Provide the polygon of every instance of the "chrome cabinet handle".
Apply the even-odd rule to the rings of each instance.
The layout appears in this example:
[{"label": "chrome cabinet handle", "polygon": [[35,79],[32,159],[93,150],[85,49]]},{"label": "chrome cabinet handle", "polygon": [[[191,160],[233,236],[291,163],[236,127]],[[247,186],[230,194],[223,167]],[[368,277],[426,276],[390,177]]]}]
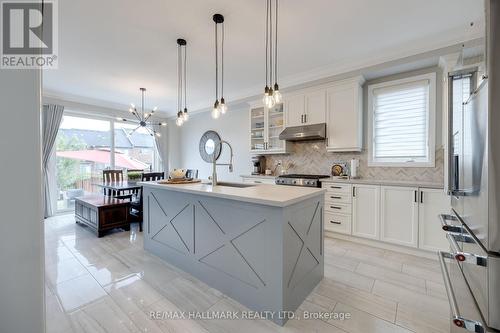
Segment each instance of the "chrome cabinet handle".
[{"label": "chrome cabinet handle", "polygon": [[354,185],[352,188],[352,196],[355,197],[356,197],[356,189]]},{"label": "chrome cabinet handle", "polygon": [[449,232],[456,232],[461,233],[462,231],[462,226],[460,225],[456,225],[448,224],[447,221],[458,221],[458,220],[455,216],[447,214],[440,214],[439,217],[442,227],[443,230]]},{"label": "chrome cabinet handle", "polygon": [[340,225],[341,223],[342,222],[334,221],[330,221],[330,223]]},{"label": "chrome cabinet handle", "polygon": [[453,290],[448,271],[444,258],[453,258],[452,254],[446,252],[438,251],[438,257],[447,295],[449,301],[452,314],[453,323],[457,326],[473,332],[484,333],[484,328],[481,323],[476,321],[463,318],[460,314],[455,295]]}]

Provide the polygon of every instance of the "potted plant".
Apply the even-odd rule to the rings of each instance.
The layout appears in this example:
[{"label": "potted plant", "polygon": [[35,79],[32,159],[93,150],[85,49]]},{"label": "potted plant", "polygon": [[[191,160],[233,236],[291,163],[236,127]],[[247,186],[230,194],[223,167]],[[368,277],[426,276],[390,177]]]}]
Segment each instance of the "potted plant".
[{"label": "potted plant", "polygon": [[133,172],[128,172],[127,175],[129,181],[137,181],[141,180],[142,176],[142,172],[139,172],[135,171]]}]

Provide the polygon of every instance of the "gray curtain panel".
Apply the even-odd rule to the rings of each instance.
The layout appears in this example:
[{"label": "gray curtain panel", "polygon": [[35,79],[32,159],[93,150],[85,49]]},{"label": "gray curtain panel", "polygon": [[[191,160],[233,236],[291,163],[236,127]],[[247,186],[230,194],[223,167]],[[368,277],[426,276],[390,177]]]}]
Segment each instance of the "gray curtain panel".
[{"label": "gray curtain panel", "polygon": [[168,130],[166,126],[160,126],[157,130],[161,135],[160,137],[156,136],[155,135],[155,140],[156,146],[159,156],[161,160],[161,165],[165,173],[168,174]]},{"label": "gray curtain panel", "polygon": [[60,105],[47,104],[49,105],[43,105],[42,122],[42,162],[44,181],[44,213],[45,217],[49,217],[53,215],[53,205],[50,193],[51,192],[48,169],[49,161],[63,116],[64,107]]}]

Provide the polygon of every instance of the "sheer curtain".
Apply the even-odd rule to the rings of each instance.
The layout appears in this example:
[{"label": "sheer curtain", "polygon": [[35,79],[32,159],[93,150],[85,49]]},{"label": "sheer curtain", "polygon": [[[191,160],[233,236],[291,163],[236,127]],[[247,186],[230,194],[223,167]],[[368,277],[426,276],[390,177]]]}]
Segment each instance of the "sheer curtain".
[{"label": "sheer curtain", "polygon": [[157,131],[162,136],[155,136],[155,140],[156,146],[159,156],[161,160],[161,164],[162,168],[165,173],[167,177],[169,172],[168,167],[168,130],[167,126],[160,126],[157,130]]},{"label": "sheer curtain", "polygon": [[45,217],[53,216],[54,211],[54,203],[51,195],[53,184],[50,180],[49,163],[63,115],[64,107],[60,105],[47,104],[49,105],[43,105],[42,122],[42,160],[43,174],[44,196],[44,213]]}]

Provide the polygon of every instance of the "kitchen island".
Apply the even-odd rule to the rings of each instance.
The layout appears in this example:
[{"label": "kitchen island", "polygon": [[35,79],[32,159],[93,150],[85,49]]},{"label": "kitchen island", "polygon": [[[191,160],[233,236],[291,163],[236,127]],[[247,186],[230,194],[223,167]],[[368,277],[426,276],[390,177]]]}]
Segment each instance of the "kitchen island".
[{"label": "kitchen island", "polygon": [[258,312],[282,326],[323,277],[323,217],[324,189],[270,185],[229,184],[213,186],[209,184],[162,184],[155,182],[143,182],[144,211],[144,249],[185,271],[251,309]]}]

